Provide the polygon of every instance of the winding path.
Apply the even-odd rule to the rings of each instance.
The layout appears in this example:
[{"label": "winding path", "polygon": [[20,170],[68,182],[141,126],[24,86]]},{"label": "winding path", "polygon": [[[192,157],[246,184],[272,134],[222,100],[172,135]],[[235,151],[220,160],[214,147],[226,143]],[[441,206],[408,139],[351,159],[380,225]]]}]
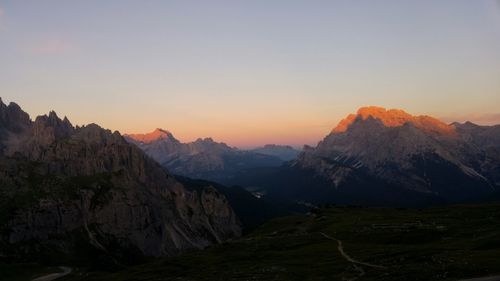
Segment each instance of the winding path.
[{"label": "winding path", "polygon": [[73,268],[61,266],[59,268],[64,272],[57,273],[53,273],[46,275],[33,279],[31,280],[34,281],[50,281],[55,280],[62,277],[67,275],[71,273]]},{"label": "winding path", "polygon": [[[359,261],[354,259],[347,254],[344,250],[343,246],[342,241],[328,235],[322,232],[318,232],[325,238],[330,240],[337,241],[338,245],[338,249],[340,253],[345,259],[353,264],[355,270],[359,272],[358,278],[364,276],[366,271],[359,265],[380,269],[387,269],[387,267],[382,266],[368,263]],[[462,279],[457,281],[500,281],[500,275],[495,276],[483,277],[478,278]],[[352,279],[346,279],[352,281],[358,279],[354,278]]]},{"label": "winding path", "polygon": [[[340,253],[344,258],[345,259],[353,265],[355,270],[359,272],[358,276],[357,278],[347,279],[347,280],[351,281],[356,280],[356,279],[365,275],[365,271],[360,265],[379,269],[386,269],[387,267],[382,266],[368,263],[359,261],[354,259],[347,254],[344,250],[343,246],[342,241],[328,235],[322,232],[318,232],[325,238],[330,240],[335,241],[339,244],[337,248]],[[497,281],[495,280],[486,280],[489,281]],[[477,281],[481,281],[483,280],[479,280]]]}]

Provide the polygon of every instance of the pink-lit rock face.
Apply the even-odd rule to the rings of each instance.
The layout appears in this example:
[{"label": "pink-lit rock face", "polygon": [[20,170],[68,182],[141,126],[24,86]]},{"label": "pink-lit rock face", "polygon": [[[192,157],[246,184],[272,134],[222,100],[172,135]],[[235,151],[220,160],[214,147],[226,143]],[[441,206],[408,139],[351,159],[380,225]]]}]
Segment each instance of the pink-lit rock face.
[{"label": "pink-lit rock face", "polygon": [[162,129],[156,128],[153,132],[145,134],[127,134],[126,136],[138,142],[146,143],[150,143],[161,139],[174,139],[173,135],[168,131]]},{"label": "pink-lit rock face", "polygon": [[455,129],[451,126],[439,120],[432,117],[423,115],[421,116],[414,116],[405,112],[404,110],[394,109],[386,110],[385,108],[373,106],[359,108],[356,114],[350,114],[345,119],[341,120],[337,126],[331,131],[334,133],[339,133],[347,131],[350,126],[358,119],[365,120],[371,117],[380,121],[387,127],[397,127],[402,126],[407,123],[411,123],[416,127],[427,132],[448,135],[455,135]]}]

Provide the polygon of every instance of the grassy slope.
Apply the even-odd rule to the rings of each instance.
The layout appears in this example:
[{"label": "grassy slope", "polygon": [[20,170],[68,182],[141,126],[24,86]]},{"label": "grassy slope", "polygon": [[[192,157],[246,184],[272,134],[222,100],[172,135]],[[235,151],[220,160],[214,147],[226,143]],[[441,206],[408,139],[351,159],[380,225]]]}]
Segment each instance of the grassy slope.
[{"label": "grassy slope", "polygon": [[[466,277],[485,276],[491,274],[500,274],[500,204],[468,205],[418,210],[414,209],[384,209],[341,207],[323,209],[311,216],[292,216],[272,220],[241,239],[205,250],[171,258],[160,259],[113,274],[97,273],[83,275],[85,280],[336,280],[358,276],[360,272],[339,254],[336,241],[325,239],[320,232],[342,240],[346,253],[356,260],[388,267],[384,269],[361,266],[365,273],[359,280],[454,280]],[[77,275],[64,280],[82,280]]]}]

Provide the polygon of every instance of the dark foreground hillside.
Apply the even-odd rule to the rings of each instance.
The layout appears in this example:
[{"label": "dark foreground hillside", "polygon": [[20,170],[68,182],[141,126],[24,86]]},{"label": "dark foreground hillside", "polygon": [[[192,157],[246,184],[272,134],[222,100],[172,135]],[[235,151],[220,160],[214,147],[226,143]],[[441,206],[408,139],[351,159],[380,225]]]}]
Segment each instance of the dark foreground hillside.
[{"label": "dark foreground hillside", "polygon": [[159,259],[152,262],[113,273],[88,273],[83,269],[74,269],[73,274],[61,280],[301,280],[454,280],[500,274],[500,203],[493,204],[471,205],[422,209],[384,209],[348,207],[336,207],[320,209],[313,214],[284,217],[270,221],[243,238],[207,249],[176,257]]}]

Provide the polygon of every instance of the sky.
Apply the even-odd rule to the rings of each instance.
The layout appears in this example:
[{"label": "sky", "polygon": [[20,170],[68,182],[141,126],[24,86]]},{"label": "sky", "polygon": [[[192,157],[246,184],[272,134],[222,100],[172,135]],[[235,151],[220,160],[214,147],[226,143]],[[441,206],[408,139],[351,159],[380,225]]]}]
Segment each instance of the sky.
[{"label": "sky", "polygon": [[413,0],[371,1],[354,0],[336,1],[296,0],[156,1],[104,1],[0,0],[0,97],[6,102],[15,101],[34,118],[51,110],[79,125],[93,123],[124,133],[139,133],[151,131],[158,127],[169,130],[181,141],[192,141],[199,137],[210,137],[234,146],[249,147],[270,143],[295,145],[316,144],[344,117],[361,106],[372,105],[403,109],[413,114],[429,114],[449,122],[470,120],[483,124],[500,124],[500,0]]}]

